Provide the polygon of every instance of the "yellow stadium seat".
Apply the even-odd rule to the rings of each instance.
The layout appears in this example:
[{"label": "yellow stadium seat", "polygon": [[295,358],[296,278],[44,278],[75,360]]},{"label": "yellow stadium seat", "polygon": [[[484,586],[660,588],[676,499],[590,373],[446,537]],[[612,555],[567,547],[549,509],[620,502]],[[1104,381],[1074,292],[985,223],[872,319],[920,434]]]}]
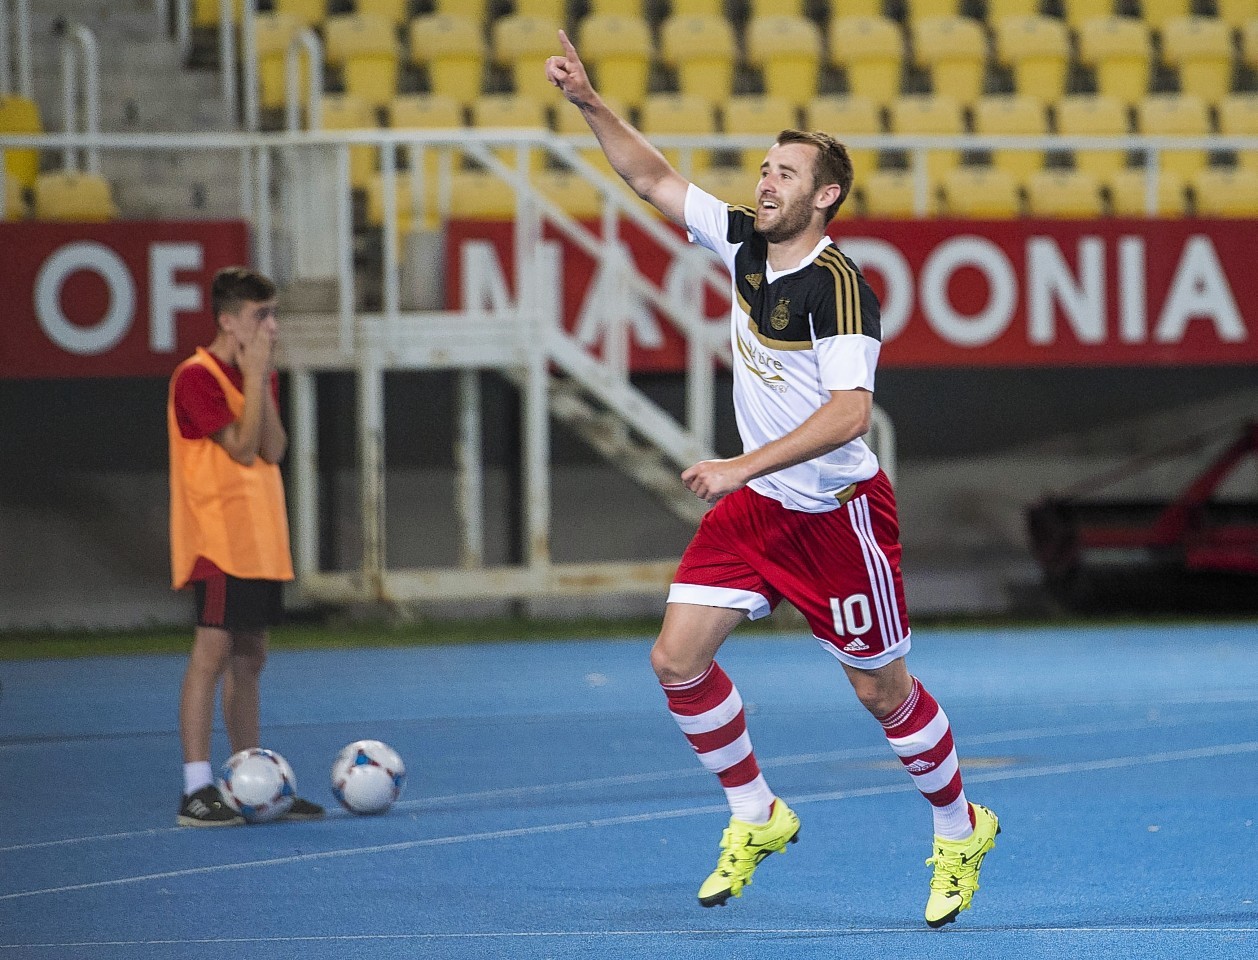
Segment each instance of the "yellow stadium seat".
[{"label": "yellow stadium seat", "polygon": [[411,62],[426,67],[430,92],[448,96],[465,105],[475,100],[481,94],[485,55],[485,47],[479,23],[469,17],[442,13],[413,18],[409,33]]},{"label": "yellow stadium seat", "polygon": [[817,94],[822,47],[822,32],[813,22],[801,16],[756,16],[747,23],[745,37],[748,63],[760,70],[767,94],[784,99],[798,106],[804,105]]},{"label": "yellow stadium seat", "polygon": [[561,23],[566,20],[566,0],[512,0],[512,8],[515,15],[542,18]]},{"label": "yellow stadium seat", "polygon": [[1210,104],[1218,103],[1230,90],[1233,69],[1232,58],[1233,53],[1231,30],[1223,21],[1213,17],[1192,16],[1168,19],[1163,25],[1161,46],[1163,63],[1178,70],[1180,92],[1195,94]]},{"label": "yellow stadium seat", "polygon": [[272,8],[275,12],[292,15],[304,26],[318,27],[325,21],[328,15],[328,0],[272,0]]},{"label": "yellow stadium seat", "polygon": [[[1040,100],[1028,95],[991,95],[980,98],[973,108],[974,132],[983,135],[1021,135],[1044,136],[1048,131],[1046,111]],[[991,165],[1012,175],[1018,183],[1024,183],[1031,174],[1043,168],[1045,160],[1045,152],[1041,150],[1008,150],[992,150]]]},{"label": "yellow stadium seat", "polygon": [[1009,219],[1019,215],[1021,205],[1017,182],[1011,174],[998,168],[983,166],[961,166],[951,170],[945,175],[941,184],[941,209],[947,216],[982,219]]},{"label": "yellow stadium seat", "polygon": [[1258,170],[1238,167],[1208,167],[1197,174],[1191,183],[1197,215],[1203,217],[1231,217],[1252,218],[1258,215]]},{"label": "yellow stadium seat", "polygon": [[[259,14],[255,19],[255,48],[258,61],[259,101],[264,110],[284,107],[286,103],[286,57],[292,38],[304,27],[292,14]],[[299,61],[299,98],[305,101],[308,78],[307,57],[303,54]]]},{"label": "yellow stadium seat", "polygon": [[[437,94],[408,94],[395,97],[389,106],[389,126],[396,130],[442,130],[463,128],[463,108],[452,98]],[[435,184],[439,171],[441,148],[422,148],[422,159],[412,153],[408,159],[410,165],[422,164],[426,186],[430,189]]]},{"label": "yellow stadium seat", "polygon": [[[193,0],[192,9],[192,26],[199,28],[217,27],[220,21],[220,0]],[[239,23],[243,7],[243,0],[234,0],[232,7],[233,16],[232,23]]]},{"label": "yellow stadium seat", "polygon": [[[532,130],[540,133],[548,128],[545,107],[533,97],[519,94],[495,94],[481,97],[471,108],[471,120],[474,127],[485,129]],[[518,159],[518,148],[514,146],[505,146],[495,149],[496,154],[508,167],[515,167]],[[539,170],[545,162],[543,151],[531,146],[528,150],[528,167],[532,170]]]},{"label": "yellow stadium seat", "polygon": [[649,24],[643,17],[618,14],[592,14],[580,23],[579,48],[583,60],[590,69],[600,95],[608,95],[635,108],[641,104],[647,93],[653,53],[653,43]]},{"label": "yellow stadium seat", "polygon": [[[329,131],[370,130],[377,127],[372,107],[366,100],[354,94],[326,94],[321,102],[322,128]],[[358,145],[350,147],[350,176],[351,186],[357,189],[364,189],[376,167],[377,150],[371,146]]]},{"label": "yellow stadium seat", "polygon": [[750,19],[779,16],[802,17],[808,13],[806,0],[747,0],[747,7]]},{"label": "yellow stadium seat", "polygon": [[670,0],[668,5],[671,16],[724,16],[724,0]]},{"label": "yellow stadium seat", "polygon": [[1012,69],[1016,90],[1023,95],[1034,96],[1046,102],[1054,102],[1065,94],[1067,72],[1071,51],[1068,32],[1060,19],[1042,16],[1007,16],[995,23],[995,46],[997,62]]},{"label": "yellow stadium seat", "polygon": [[1031,176],[1026,185],[1027,214],[1036,217],[1071,219],[1089,219],[1101,216],[1103,212],[1100,179],[1094,174],[1084,170],[1051,169],[1039,171]]},{"label": "yellow stadium seat", "polygon": [[[1110,211],[1114,216],[1127,217],[1147,217],[1146,192],[1146,175],[1143,168],[1129,168],[1115,174],[1109,181]],[[1163,171],[1158,179],[1155,217],[1183,217],[1186,212],[1185,180],[1174,173]]]},{"label": "yellow stadium seat", "polygon": [[396,95],[398,86],[399,56],[397,41],[392,23],[380,16],[368,14],[330,16],[324,27],[326,57],[329,64],[341,68],[344,91],[358,95],[374,106],[385,106]]},{"label": "yellow stadium seat", "polygon": [[1010,17],[1030,17],[1037,16],[1040,12],[1041,0],[986,0],[987,19],[989,23],[997,25],[1004,19]]},{"label": "yellow stadium seat", "polygon": [[581,220],[594,220],[601,216],[603,208],[602,196],[599,190],[582,176],[567,170],[544,170],[535,175],[534,183],[539,193],[553,202],[571,217]]},{"label": "yellow stadium seat", "polygon": [[[709,99],[700,95],[677,94],[653,94],[647,97],[640,114],[640,128],[649,140],[658,134],[672,135],[681,134],[700,135],[715,133],[714,109]],[[704,148],[691,150],[688,169],[682,162],[682,153],[679,148],[671,147],[661,150],[669,162],[684,175],[688,176],[711,166],[711,150]]]},{"label": "yellow stadium seat", "polygon": [[905,54],[903,35],[899,26],[888,18],[865,16],[844,16],[832,18],[828,30],[828,41],[831,63],[844,69],[848,89],[852,94],[867,98],[880,105],[889,103],[900,95]]},{"label": "yellow stadium seat", "polygon": [[11,222],[27,219],[28,211],[22,187],[15,179],[9,176],[5,176],[4,211],[3,220]]},{"label": "yellow stadium seat", "polygon": [[519,94],[531,96],[543,103],[552,103],[560,98],[558,90],[547,81],[543,67],[545,59],[556,52],[558,43],[557,36],[561,21],[545,17],[515,14],[498,18],[492,25],[492,47],[495,61],[510,71],[514,91]]},{"label": "yellow stadium seat", "polygon": [[354,13],[383,17],[396,28],[406,24],[410,15],[410,5],[409,0],[354,0]]},{"label": "yellow stadium seat", "polygon": [[456,219],[485,220],[513,220],[517,207],[515,192],[510,184],[501,178],[479,171],[459,171],[452,176],[451,197],[449,216]]},{"label": "yellow stadium seat", "polygon": [[[892,219],[911,219],[919,216],[916,210],[916,181],[912,172],[900,169],[884,169],[874,171],[866,177],[863,183],[856,185],[862,199],[862,211],[865,216]],[[926,216],[938,207],[934,196],[938,191],[932,187],[928,192]]]},{"label": "yellow stadium seat", "polygon": [[[875,135],[882,132],[882,124],[878,109],[871,99],[857,96],[828,96],[815,99],[806,110],[806,125],[809,129],[824,131],[834,136],[846,145],[849,135]],[[847,147],[853,165],[855,177],[859,180],[875,170],[878,164],[878,153],[875,149]]]},{"label": "yellow stadium seat", "polygon": [[[1228,136],[1237,136],[1258,137],[1258,94],[1252,93],[1231,94],[1222,100],[1218,106],[1218,122],[1220,135]],[[1240,166],[1252,169],[1258,169],[1258,149],[1237,151],[1237,161]]]},{"label": "yellow stadium seat", "polygon": [[588,15],[607,15],[633,17],[642,17],[644,14],[645,0],[588,0]]},{"label": "yellow stadium seat", "polygon": [[454,98],[439,94],[408,94],[395,96],[389,106],[389,122],[393,129],[433,129],[454,128],[463,127],[463,108]]},{"label": "yellow stadium seat", "polygon": [[987,55],[986,36],[977,21],[963,17],[931,17],[910,21],[909,30],[916,64],[929,71],[934,92],[947,95],[964,104],[970,104],[982,94],[986,75]]},{"label": "yellow stadium seat", "polygon": [[[890,132],[901,134],[938,135],[952,134],[957,135],[964,133],[964,123],[960,104],[954,99],[945,95],[908,95],[901,98],[890,106]],[[950,149],[927,150],[926,163],[928,177],[933,181],[939,181],[947,171],[959,165],[960,149]],[[913,166],[913,155],[909,155],[909,168]]]},{"label": "yellow stadium seat", "polygon": [[[1147,135],[1204,137],[1210,133],[1210,124],[1206,106],[1201,99],[1189,94],[1151,94],[1137,106],[1137,120],[1139,132]],[[1208,151],[1201,149],[1167,150],[1161,152],[1159,163],[1161,169],[1174,173],[1185,179],[1189,179],[1207,165]]]},{"label": "yellow stadium seat", "polygon": [[913,21],[930,18],[947,17],[954,17],[960,14],[960,0],[904,0],[905,13],[908,20]]},{"label": "yellow stadium seat", "polygon": [[1065,22],[1071,28],[1077,30],[1089,19],[1109,17],[1114,13],[1115,3],[1110,0],[1104,0],[1100,3],[1095,0],[1059,0]]},{"label": "yellow stadium seat", "polygon": [[491,0],[431,0],[431,5],[434,13],[450,15],[469,18],[479,25],[486,23],[488,19]]},{"label": "yellow stadium seat", "polygon": [[74,171],[55,171],[39,174],[34,185],[34,218],[41,221],[106,222],[116,219],[120,213],[113,201],[109,183],[101,175]]},{"label": "yellow stadium seat", "polygon": [[[36,134],[44,132],[38,107],[34,100],[16,95],[0,96],[0,134]],[[35,149],[12,149],[4,151],[4,166],[6,179],[16,182],[21,187],[32,187],[39,172],[39,151]]]},{"label": "yellow stadium seat", "polygon": [[1192,12],[1193,0],[1140,0],[1141,18],[1151,29],[1160,31],[1168,21],[1174,18],[1186,16]]},{"label": "yellow stadium seat", "polygon": [[693,179],[694,183],[709,194],[728,203],[737,204],[750,204],[754,199],[759,178],[759,173],[743,167],[715,166],[697,173]]},{"label": "yellow stadium seat", "polygon": [[1240,29],[1247,21],[1258,16],[1258,0],[1215,0],[1215,4],[1217,15],[1221,20],[1234,30]]},{"label": "yellow stadium seat", "polygon": [[1079,61],[1095,70],[1097,92],[1116,97],[1130,105],[1138,102],[1148,92],[1151,54],[1151,44],[1148,29],[1141,21],[1124,17],[1100,17],[1086,20],[1078,28]]},{"label": "yellow stadium seat", "polygon": [[742,149],[739,164],[746,171],[758,173],[768,149],[782,130],[795,126],[793,104],[777,96],[734,96],[724,104],[724,131],[731,135],[760,135],[763,142],[755,147]]},{"label": "yellow stadium seat", "polygon": [[[1117,98],[1102,95],[1081,94],[1064,97],[1055,108],[1058,133],[1064,136],[1120,137],[1130,133],[1127,109]],[[1127,152],[1123,150],[1075,150],[1073,156],[1075,168],[1095,175],[1105,180],[1127,165]]]},{"label": "yellow stadium seat", "polygon": [[732,94],[734,67],[737,58],[733,26],[724,16],[696,15],[692,16],[672,16],[662,23],[660,29],[660,52],[664,62],[676,70],[679,89],[682,94],[704,97],[712,104],[724,101]]}]

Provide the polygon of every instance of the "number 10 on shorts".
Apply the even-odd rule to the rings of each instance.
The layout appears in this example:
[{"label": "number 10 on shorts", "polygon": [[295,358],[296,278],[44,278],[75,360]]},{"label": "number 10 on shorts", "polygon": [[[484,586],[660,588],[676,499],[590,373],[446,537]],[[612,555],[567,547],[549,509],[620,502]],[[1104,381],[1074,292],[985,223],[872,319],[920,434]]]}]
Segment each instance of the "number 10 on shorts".
[{"label": "number 10 on shorts", "polygon": [[854,594],[844,599],[830,597],[830,603],[836,633],[841,636],[859,637],[869,631],[872,625],[871,609],[869,599],[865,594]]}]

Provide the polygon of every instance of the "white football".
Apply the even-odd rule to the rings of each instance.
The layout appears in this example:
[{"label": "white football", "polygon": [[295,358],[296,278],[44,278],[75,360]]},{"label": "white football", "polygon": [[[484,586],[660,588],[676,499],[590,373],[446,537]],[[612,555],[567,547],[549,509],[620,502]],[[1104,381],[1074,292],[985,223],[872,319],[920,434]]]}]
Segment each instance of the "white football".
[{"label": "white football", "polygon": [[291,807],[296,794],[296,780],[290,765],[280,754],[268,749],[253,748],[236,753],[228,759],[221,769],[217,784],[224,801],[252,824],[274,820],[286,813]]},{"label": "white football", "polygon": [[349,744],[341,750],[333,764],[331,772],[331,786],[333,795],[344,808],[355,814],[378,814],[387,811],[403,792],[406,781],[406,772],[403,760],[393,748],[378,740],[360,740]]}]

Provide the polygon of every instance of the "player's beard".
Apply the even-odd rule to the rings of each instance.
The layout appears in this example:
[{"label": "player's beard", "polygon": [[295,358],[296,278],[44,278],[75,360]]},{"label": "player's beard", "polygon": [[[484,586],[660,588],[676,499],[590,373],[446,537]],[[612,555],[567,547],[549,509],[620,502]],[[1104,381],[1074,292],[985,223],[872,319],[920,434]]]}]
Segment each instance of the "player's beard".
[{"label": "player's beard", "polygon": [[799,235],[810,225],[812,217],[812,208],[799,200],[785,201],[779,200],[778,215],[776,221],[770,226],[761,226],[761,208],[757,207],[756,229],[769,243],[780,243],[788,241]]}]

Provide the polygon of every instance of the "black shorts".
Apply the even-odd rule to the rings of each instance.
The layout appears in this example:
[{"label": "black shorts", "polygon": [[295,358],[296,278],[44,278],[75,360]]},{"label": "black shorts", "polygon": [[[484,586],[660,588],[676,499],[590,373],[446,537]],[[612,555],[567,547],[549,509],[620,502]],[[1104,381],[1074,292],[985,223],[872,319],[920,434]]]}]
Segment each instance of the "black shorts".
[{"label": "black shorts", "polygon": [[283,618],[282,582],[273,580],[253,579],[240,579],[224,573],[218,573],[204,580],[194,580],[196,622],[198,626],[221,628],[229,630],[260,630],[281,623]]}]

